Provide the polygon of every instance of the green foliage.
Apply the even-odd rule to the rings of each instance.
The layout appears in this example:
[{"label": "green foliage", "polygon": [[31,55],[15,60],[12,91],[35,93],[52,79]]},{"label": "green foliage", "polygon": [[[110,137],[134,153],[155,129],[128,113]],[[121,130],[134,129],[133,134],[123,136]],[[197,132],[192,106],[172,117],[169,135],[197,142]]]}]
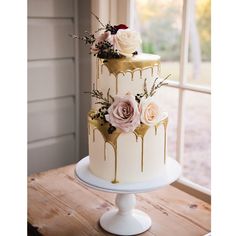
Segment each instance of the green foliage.
[{"label": "green foliage", "polygon": [[[181,31],[182,7],[183,1],[179,0],[165,1],[147,0],[145,1],[141,0],[137,0],[137,8],[141,26],[141,32],[143,40],[143,44],[142,46],[143,52],[147,53],[160,54],[163,61],[179,61],[180,49]],[[199,34],[201,46],[202,59],[208,61],[210,60],[211,56],[211,0],[196,0],[196,16],[197,26]]]},{"label": "green foliage", "polygon": [[211,0],[199,0],[201,1],[197,1],[196,8],[196,17],[198,30],[200,38],[201,47],[202,59],[206,61],[212,60],[211,59]]},{"label": "green foliage", "polygon": [[154,54],[156,52],[155,47],[153,42],[148,41],[144,41],[142,44],[142,51],[146,53]]}]

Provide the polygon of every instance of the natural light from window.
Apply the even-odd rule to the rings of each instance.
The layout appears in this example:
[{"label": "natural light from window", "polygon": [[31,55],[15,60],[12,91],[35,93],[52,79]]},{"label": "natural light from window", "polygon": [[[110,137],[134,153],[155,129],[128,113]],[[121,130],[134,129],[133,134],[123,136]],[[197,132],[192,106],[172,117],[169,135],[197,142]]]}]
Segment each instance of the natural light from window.
[{"label": "natural light from window", "polygon": [[[183,85],[194,87],[194,91],[182,88],[184,109],[183,112],[184,128],[183,135],[184,139],[183,152],[183,176],[197,184],[205,187],[210,188],[210,174],[211,168],[210,155],[211,157],[210,148],[211,135],[210,124],[211,109],[210,96],[211,74],[211,4],[210,0],[195,0],[189,10],[190,15],[189,20],[189,51],[188,62],[186,65],[186,79]],[[162,77],[171,74],[171,80],[179,82],[180,59],[181,47],[182,12],[184,1],[180,0],[135,0],[136,7],[134,27],[141,32],[143,42],[142,47],[142,51],[146,53],[157,54],[161,56],[161,69]],[[169,114],[168,152],[171,157],[176,158],[177,141],[178,111],[179,102],[178,98],[180,89],[177,82],[177,86],[173,87],[167,86],[159,90],[160,106],[167,110]]]}]

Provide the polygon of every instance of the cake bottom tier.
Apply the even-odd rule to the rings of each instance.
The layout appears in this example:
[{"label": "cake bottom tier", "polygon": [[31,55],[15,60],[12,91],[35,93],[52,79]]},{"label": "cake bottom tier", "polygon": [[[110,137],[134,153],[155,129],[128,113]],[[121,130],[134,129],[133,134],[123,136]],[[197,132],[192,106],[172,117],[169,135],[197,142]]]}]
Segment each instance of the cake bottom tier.
[{"label": "cake bottom tier", "polygon": [[[120,133],[116,138],[114,143],[114,138],[104,137],[104,132],[101,132],[97,126],[89,122],[89,153],[90,161],[89,168],[92,173],[96,176],[114,183],[128,183],[148,181],[156,177],[165,165],[166,153],[166,136],[167,118],[158,125],[159,126],[150,127],[145,131],[145,135],[141,136],[134,132],[128,133]],[[112,142],[109,142],[111,138]]]}]

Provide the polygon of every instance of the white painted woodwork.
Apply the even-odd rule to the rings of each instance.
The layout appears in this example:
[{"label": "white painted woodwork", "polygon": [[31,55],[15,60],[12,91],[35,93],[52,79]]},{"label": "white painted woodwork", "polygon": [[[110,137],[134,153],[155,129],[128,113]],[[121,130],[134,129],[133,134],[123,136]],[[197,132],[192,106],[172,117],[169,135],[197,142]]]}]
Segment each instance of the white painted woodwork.
[{"label": "white painted woodwork", "polygon": [[28,141],[30,142],[47,138],[52,137],[73,133],[75,124],[75,114],[74,97],[67,97],[65,98],[56,99],[44,101],[34,102],[28,104]]},{"label": "white painted woodwork", "polygon": [[[90,91],[90,62],[87,50],[79,52],[79,42],[72,39],[68,34],[83,34],[85,30],[89,30],[90,24],[90,1],[84,0],[28,0],[28,146],[28,174],[32,173],[42,171],[72,163],[87,154],[87,139],[86,116],[89,103],[89,99],[84,100],[84,96],[82,91]],[[78,80],[81,73],[82,79]]]},{"label": "white painted woodwork", "polygon": [[63,58],[74,57],[74,53],[73,40],[68,34],[73,34],[74,30],[73,20],[69,19],[32,19],[32,18],[28,20],[28,59],[31,60],[46,59]]},{"label": "white painted woodwork", "polygon": [[[77,49],[79,53],[77,54],[75,59],[79,65],[78,69],[79,69],[78,73],[79,78],[77,81],[77,101],[76,105],[77,111],[77,124],[80,131],[77,131],[79,140],[78,142],[79,156],[78,160],[88,155],[88,137],[87,120],[87,116],[88,112],[91,108],[90,103],[92,98],[88,94],[84,94],[85,91],[91,91],[91,56],[88,52],[88,47],[84,47],[84,42],[80,41],[75,41],[77,44]],[[77,2],[78,6],[78,14],[79,18],[77,22],[77,27],[78,31],[76,32],[80,35],[83,35],[85,30],[91,32],[91,23],[90,19],[91,13],[91,2],[86,0],[80,0]]]},{"label": "white painted woodwork", "polygon": [[28,64],[28,101],[33,101],[43,99],[53,98],[65,96],[74,95],[75,93],[75,76],[74,61],[71,59],[65,59],[63,60],[56,60],[34,61],[30,61]]},{"label": "white painted woodwork", "polygon": [[86,125],[89,100],[82,92],[90,90],[90,58],[88,54],[88,50],[84,48],[83,42],[75,41],[68,34],[83,34],[85,30],[89,30],[90,26],[90,1],[84,0],[28,0],[28,108],[28,141],[29,145],[28,160],[28,172],[30,173],[42,171],[72,163],[87,154],[87,130]]},{"label": "white painted woodwork", "polygon": [[28,0],[28,16],[31,17],[73,17],[74,15],[74,1],[72,0]]},{"label": "white painted woodwork", "polygon": [[197,92],[207,94],[211,94],[211,89],[209,87],[196,85],[186,84],[180,85],[180,83],[178,81],[168,80],[165,82],[169,83],[165,86],[170,87],[176,88],[184,90]]},{"label": "white painted woodwork", "polygon": [[28,147],[28,173],[29,175],[36,172],[44,171],[66,165],[70,163],[74,163],[75,161],[75,142],[74,135],[68,135],[60,137],[45,140],[36,142],[30,143]]},{"label": "white painted woodwork", "polygon": [[[193,4],[193,0],[184,0],[183,3],[182,24],[181,42],[180,55],[180,60],[179,81],[179,85],[182,86],[185,84],[187,73],[188,54],[189,44],[189,40],[190,18],[190,5]],[[184,141],[184,132],[185,128],[184,123],[184,119],[185,99],[184,100],[185,95],[184,90],[180,88],[179,91],[179,102],[178,109],[177,130],[177,137],[176,154],[176,158],[181,164],[183,163]]]},{"label": "white painted woodwork", "polygon": [[[75,150],[75,154],[76,160],[79,160],[80,152],[80,148],[79,146],[81,142],[81,140],[83,140],[80,135],[80,119],[78,119],[80,116],[80,95],[79,97],[80,91],[80,79],[79,81],[80,76],[79,71],[80,73],[79,66],[79,57],[80,53],[79,46],[79,40],[75,40],[74,43],[75,56],[74,59],[75,67],[75,71],[76,77],[74,86],[75,88],[75,118],[76,116],[75,123],[75,137],[76,141]],[[75,1],[74,3],[74,7],[76,14],[74,14],[74,22],[75,26],[74,29],[74,33],[75,35],[79,35],[79,17],[80,13],[79,12],[78,1]]]},{"label": "white painted woodwork", "polygon": [[172,185],[177,188],[198,198],[210,204],[211,202],[211,193],[210,189],[208,189],[193,182],[183,177],[181,177],[177,180],[179,181],[174,182]]}]

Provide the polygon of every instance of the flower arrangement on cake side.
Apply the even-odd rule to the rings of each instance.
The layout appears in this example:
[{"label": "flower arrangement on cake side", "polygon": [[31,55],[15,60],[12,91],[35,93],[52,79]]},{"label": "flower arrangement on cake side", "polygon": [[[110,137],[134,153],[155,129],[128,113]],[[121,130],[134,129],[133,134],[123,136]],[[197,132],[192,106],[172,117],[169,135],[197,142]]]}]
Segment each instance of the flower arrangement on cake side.
[{"label": "flower arrangement on cake side", "polygon": [[106,59],[118,58],[127,57],[131,57],[137,54],[137,50],[141,44],[141,38],[138,32],[134,31],[129,28],[124,24],[115,25],[107,24],[103,24],[97,16],[92,13],[97,20],[98,20],[101,26],[95,33],[84,32],[87,33],[82,37],[74,35],[70,35],[74,38],[78,38],[82,40],[87,44],[90,44],[90,53],[99,58]]},{"label": "flower arrangement on cake side", "polygon": [[159,107],[153,97],[161,86],[166,85],[165,80],[167,80],[170,75],[166,76],[162,81],[158,82],[158,78],[156,78],[149,92],[146,83],[146,78],[144,81],[144,89],[143,93],[137,94],[135,96],[129,93],[123,96],[111,96],[108,89],[108,91],[105,98],[101,91],[96,90],[92,90],[90,93],[92,97],[93,97],[99,100],[95,103],[101,105],[98,111],[92,114],[91,118],[100,120],[102,126],[105,123],[109,123],[109,127],[106,131],[111,135],[117,128],[126,133],[128,132],[132,132],[141,125],[152,126],[156,125],[160,119],[161,112]]}]

